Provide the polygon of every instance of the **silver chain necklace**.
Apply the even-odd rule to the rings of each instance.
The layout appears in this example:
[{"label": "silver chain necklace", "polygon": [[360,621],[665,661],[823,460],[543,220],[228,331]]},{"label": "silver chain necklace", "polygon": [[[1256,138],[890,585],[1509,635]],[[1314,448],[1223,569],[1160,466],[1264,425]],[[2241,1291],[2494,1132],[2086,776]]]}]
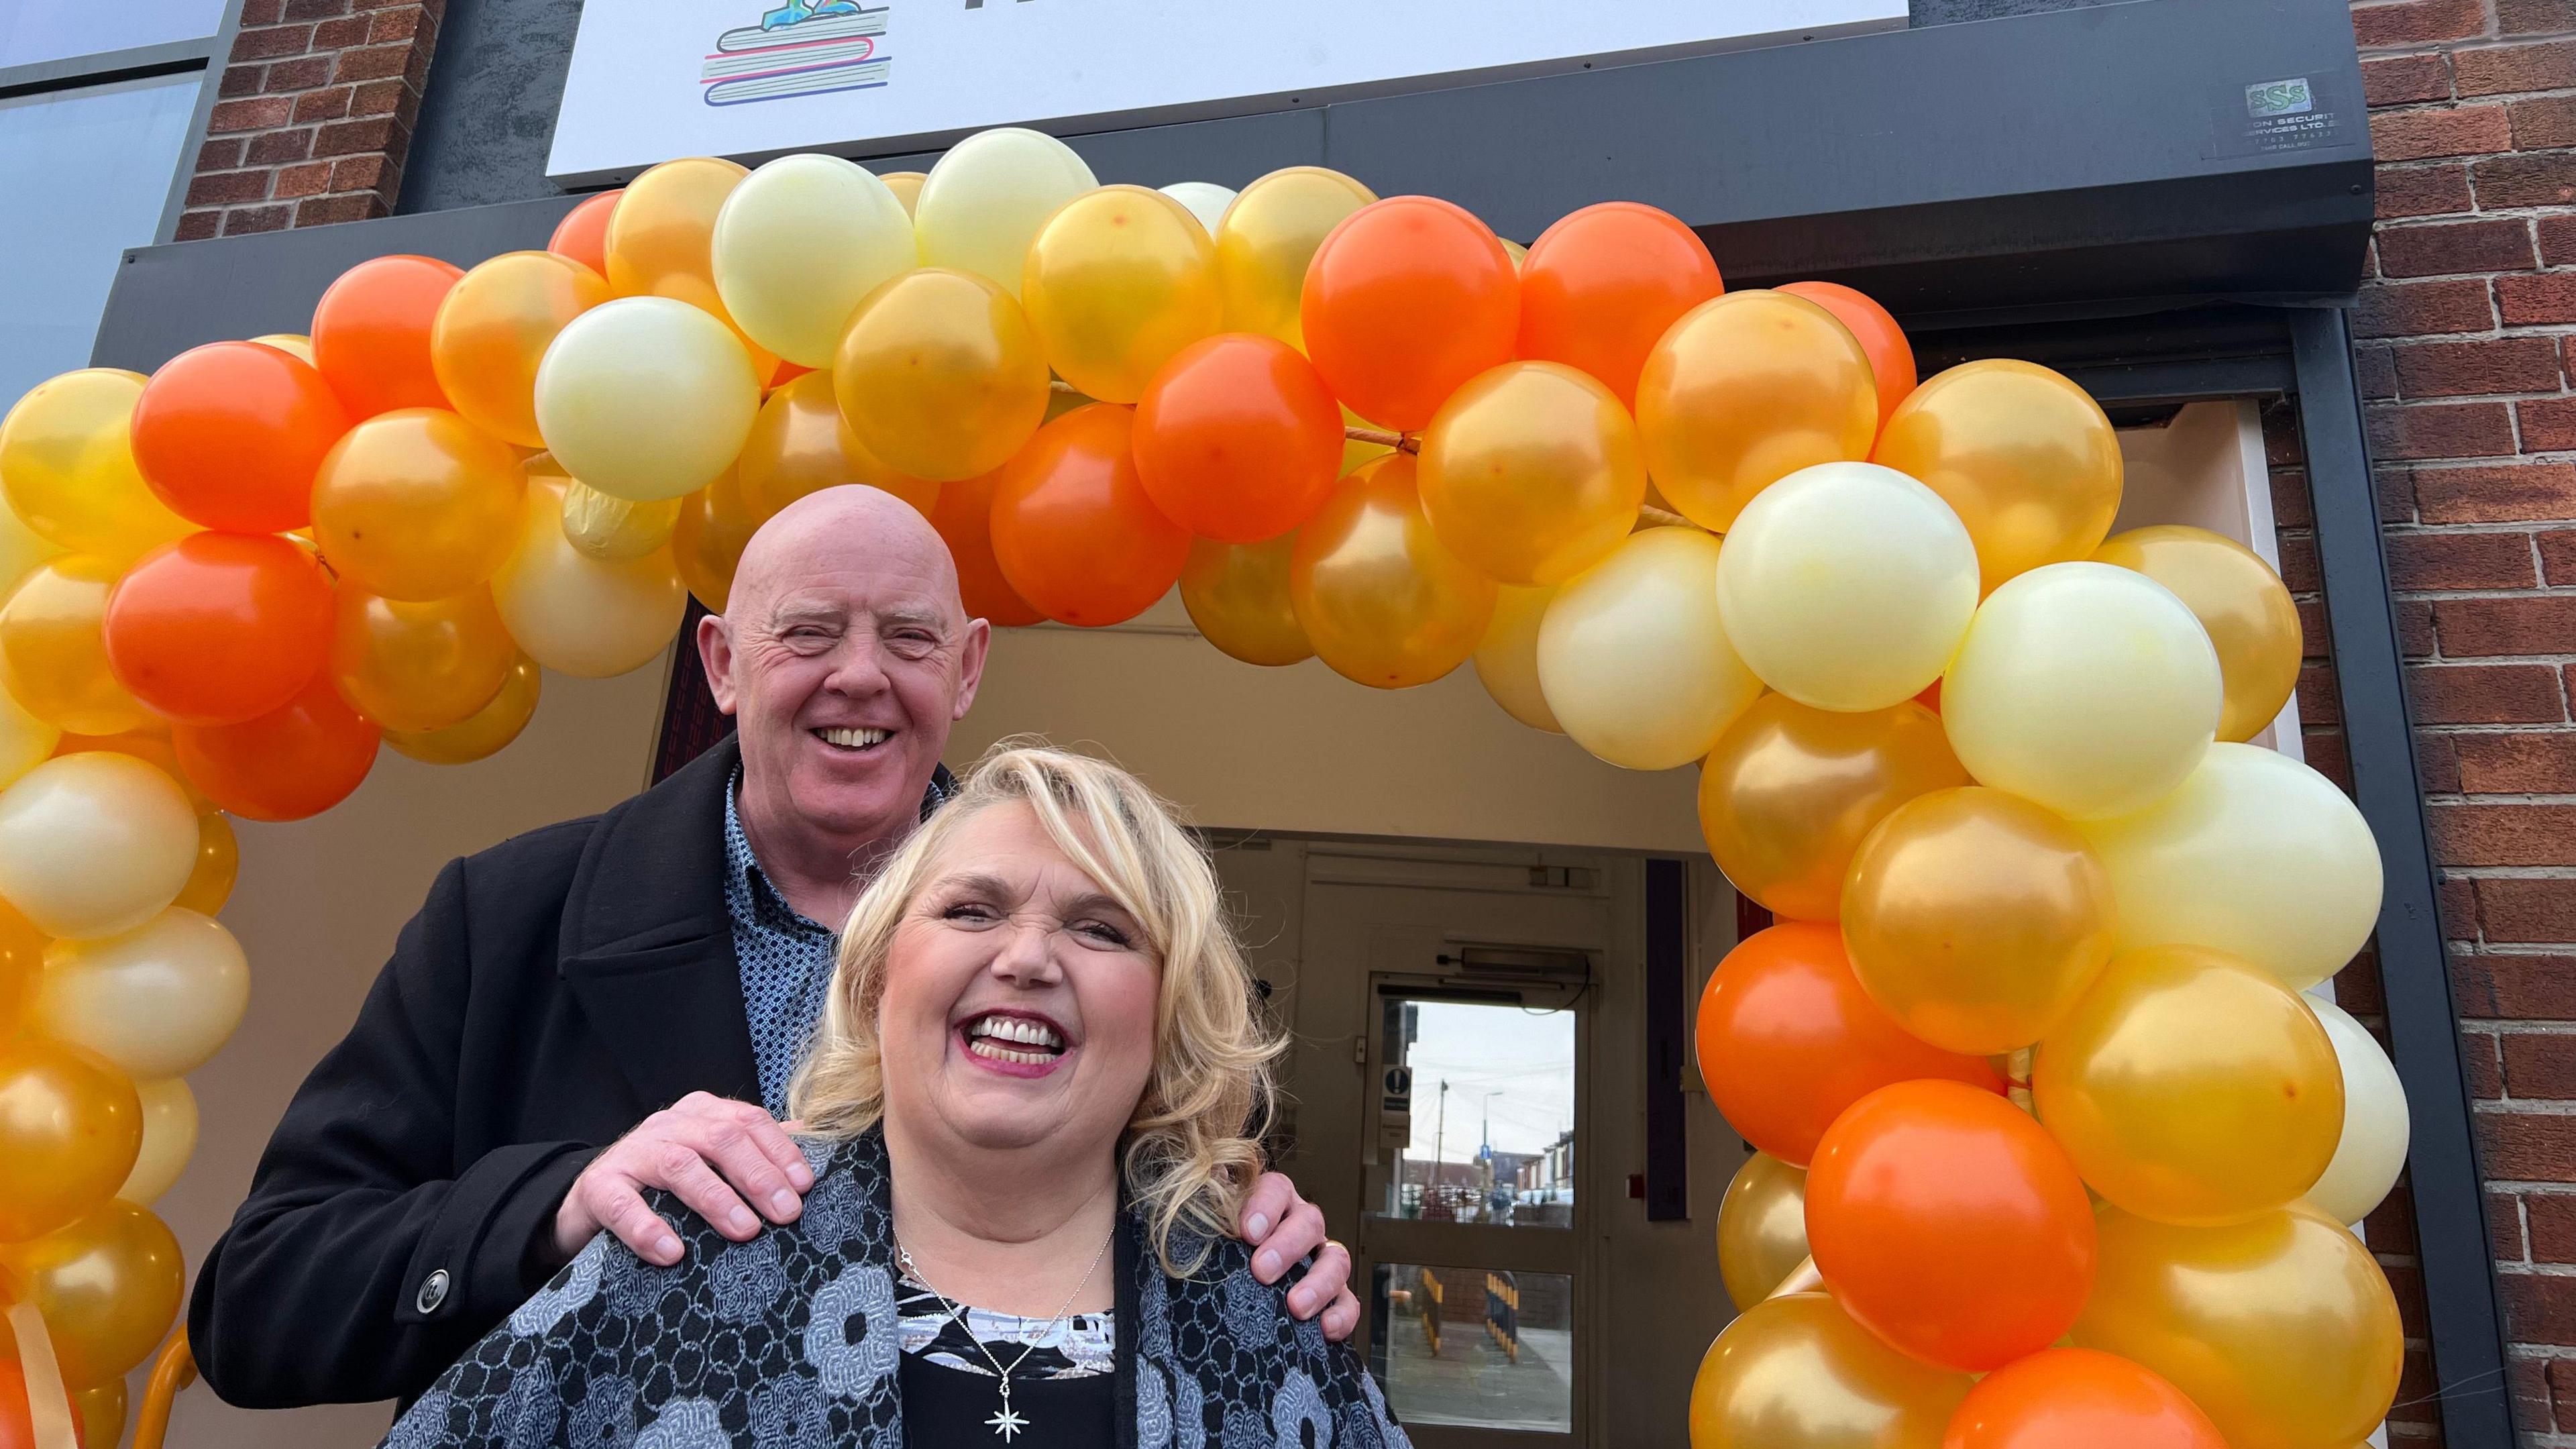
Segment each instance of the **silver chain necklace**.
[{"label": "silver chain necklace", "polygon": [[1024,1339],[1021,1353],[1006,1368],[974,1332],[966,1310],[930,1284],[898,1237],[896,1242],[899,1264],[904,1274],[932,1293],[991,1365],[1000,1381],[1000,1409],[986,1423],[1009,1444],[1017,1434],[1030,1427],[1031,1421],[1015,1412],[1012,1403],[1012,1375],[1068,1314],[1072,1304],[1088,1285],[1115,1237],[1114,1229],[1058,1312],[1040,1328],[1034,1339]]}]

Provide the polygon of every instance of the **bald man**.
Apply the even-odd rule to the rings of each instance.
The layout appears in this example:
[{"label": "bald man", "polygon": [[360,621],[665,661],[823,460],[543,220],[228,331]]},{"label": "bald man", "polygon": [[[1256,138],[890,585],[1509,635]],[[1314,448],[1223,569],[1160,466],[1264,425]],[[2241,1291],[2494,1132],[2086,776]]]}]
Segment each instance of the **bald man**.
[{"label": "bald man", "polygon": [[[798,1215],[812,1176],[780,1121],[788,1081],[823,1000],[840,923],[877,866],[948,792],[940,760],[951,726],[971,708],[986,660],[990,626],[964,611],[948,549],[916,511],[885,493],[852,485],[803,497],[762,526],[744,550],[724,615],[703,619],[695,640],[718,708],[736,719],[735,737],[606,814],[544,828],[445,866],[373,987],[354,1026],[300,1087],[262,1157],[248,1198],[202,1265],[189,1313],[190,1341],[204,1378],[226,1401],[250,1407],[412,1398],[601,1230],[614,1233],[650,1263],[676,1263],[682,1246],[641,1193],[664,1188],[736,1242]],[[1347,1257],[1283,1176],[1259,1182],[1240,1225],[1268,1282],[1315,1254],[1289,1305],[1342,1338],[1357,1322]]]}]

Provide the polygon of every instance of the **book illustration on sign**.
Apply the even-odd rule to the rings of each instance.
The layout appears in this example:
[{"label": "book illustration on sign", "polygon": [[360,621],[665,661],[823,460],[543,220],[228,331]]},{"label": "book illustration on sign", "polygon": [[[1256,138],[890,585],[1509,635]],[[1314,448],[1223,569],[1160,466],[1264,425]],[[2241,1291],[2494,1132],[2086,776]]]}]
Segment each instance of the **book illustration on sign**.
[{"label": "book illustration on sign", "polygon": [[891,59],[880,51],[890,6],[862,7],[849,0],[789,0],[762,15],[758,25],[730,29],[718,36],[716,53],[705,58],[701,72],[704,100],[711,107],[883,86],[887,83]]}]

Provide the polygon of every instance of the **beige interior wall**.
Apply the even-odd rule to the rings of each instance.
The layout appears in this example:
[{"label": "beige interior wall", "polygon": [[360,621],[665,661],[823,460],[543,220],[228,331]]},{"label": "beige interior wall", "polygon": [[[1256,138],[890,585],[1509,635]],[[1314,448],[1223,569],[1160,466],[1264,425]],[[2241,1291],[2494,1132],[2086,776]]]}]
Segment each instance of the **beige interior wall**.
[{"label": "beige interior wall", "polygon": [[[607,682],[547,675],[540,710],[519,741],[489,760],[453,769],[423,765],[386,751],[354,797],[316,819],[285,824],[240,823],[241,876],[221,918],[239,937],[252,964],[252,994],[243,1026],[222,1053],[189,1078],[201,1108],[200,1145],[185,1175],[155,1207],[176,1232],[192,1273],[245,1194],[256,1159],[291,1095],[318,1058],[345,1034],[395,939],[444,862],[540,825],[597,812],[633,793],[647,777],[666,670],[657,664]],[[182,1394],[167,1441],[178,1449],[239,1449],[372,1444],[390,1421],[389,1405],[338,1406],[279,1412],[234,1410],[201,1385]],[[139,1405],[143,1375],[129,1381],[130,1401]]]}]

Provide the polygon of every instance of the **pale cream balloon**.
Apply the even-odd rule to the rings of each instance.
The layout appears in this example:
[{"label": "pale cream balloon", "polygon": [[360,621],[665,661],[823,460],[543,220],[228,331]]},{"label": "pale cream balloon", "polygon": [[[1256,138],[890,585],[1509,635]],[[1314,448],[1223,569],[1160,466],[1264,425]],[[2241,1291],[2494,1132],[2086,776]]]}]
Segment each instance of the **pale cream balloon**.
[{"label": "pale cream balloon", "polygon": [[535,407],[539,431],[562,469],[603,492],[644,502],[677,497],[706,486],[733,464],[757,415],[761,394],[749,352],[725,322],[687,303],[660,297],[621,297],[591,309],[567,324],[548,349],[536,378]]},{"label": "pale cream balloon", "polygon": [[245,955],[230,931],[209,916],[174,906],[132,930],[96,940],[57,942],[50,946],[30,1014],[31,1022],[42,1034],[92,1050],[137,1079],[179,1076],[207,1062],[235,1030],[248,1003],[249,977]]},{"label": "pale cream balloon", "polygon": [[1548,606],[1557,592],[1557,586],[1526,587],[1498,585],[1494,613],[1472,659],[1479,679],[1489,696],[1518,722],[1561,735],[1564,731],[1547,703],[1538,675],[1537,636]]},{"label": "pale cream balloon", "polygon": [[1732,644],[1762,682],[1792,699],[1819,709],[1852,712],[1887,708],[1914,697],[1941,676],[1966,633],[1980,597],[1974,542],[1950,506],[1925,485],[1890,468],[1848,460],[1811,466],[1774,482],[1744,506],[1727,534],[1716,578],[1719,611]]},{"label": "pale cream balloon", "polygon": [[150,1206],[173,1186],[191,1159],[199,1131],[198,1105],[185,1079],[173,1077],[135,1083],[141,1101],[143,1125],[141,1147],[135,1165],[114,1196],[141,1206]]},{"label": "pale cream balloon", "polygon": [[970,271],[989,279],[1018,300],[1026,250],[1044,222],[1065,202],[1099,185],[1088,164],[1060,139],[1026,128],[997,128],[966,137],[933,164],[913,208],[922,264]]},{"label": "pale cream balloon", "polygon": [[59,728],[27,711],[7,688],[0,688],[0,788],[13,782],[50,756],[63,735]]},{"label": "pale cream balloon", "polygon": [[2343,1075],[2344,1125],[2335,1153],[2324,1172],[2305,1195],[2308,1202],[2340,1223],[2360,1223],[2388,1196],[2404,1167],[2411,1136],[2410,1117],[2403,1086],[2389,1057],[2369,1031],[2338,1005],[2312,993],[2304,998],[2332,1042]]},{"label": "pale cream balloon", "polygon": [[714,224],[710,260],[717,291],[736,324],[759,346],[806,368],[827,368],[855,306],[877,285],[918,264],[918,248],[910,215],[885,181],[851,161],[814,152],[775,158],[751,172],[726,198]]},{"label": "pale cream balloon", "polygon": [[2045,565],[2007,580],[1981,605],[1942,682],[1941,713],[1955,754],[1979,782],[2021,795],[2072,819],[2112,818],[2147,808],[2182,783],[2215,738],[2223,703],[2223,680],[2216,652],[2194,614],[2171,590],[2131,570],[2090,561]]},{"label": "pale cream balloon", "polygon": [[2333,974],[2349,962],[2375,929],[2384,879],[2378,849],[2359,810],[2334,784],[2305,765],[2263,747],[2218,742],[2184,783],[2149,809],[2120,818],[2076,823],[2113,882],[2118,949],[2167,944],[2205,945],[2261,966],[2301,991]]},{"label": "pale cream balloon", "polygon": [[1201,224],[1213,236],[1225,212],[1238,193],[1233,189],[1207,182],[1186,181],[1163,186],[1158,190],[1182,204]]},{"label": "pale cream balloon", "polygon": [[492,594],[511,635],[528,655],[549,669],[578,677],[601,678],[622,674],[655,660],[672,640],[686,609],[687,591],[677,575],[668,545],[631,560],[606,561],[588,556],[572,544],[561,525],[561,484],[542,476],[530,480],[531,497],[519,546],[491,581]]},{"label": "pale cream balloon", "polygon": [[1761,683],[1729,644],[1717,613],[1715,580],[1721,548],[1717,538],[1692,527],[1658,527],[1635,533],[1596,566],[1561,585],[1540,626],[1536,658],[1544,699],[1565,732],[1596,757],[1630,769],[1669,769],[1702,759],[1731,722],[1763,692]]},{"label": "pale cream balloon", "polygon": [[74,939],[108,936],[141,925],[168,907],[186,884],[197,863],[200,840],[198,818],[183,789],[168,774],[133,756],[107,751],[84,751],[40,763],[0,794],[0,894],[47,936]]}]

